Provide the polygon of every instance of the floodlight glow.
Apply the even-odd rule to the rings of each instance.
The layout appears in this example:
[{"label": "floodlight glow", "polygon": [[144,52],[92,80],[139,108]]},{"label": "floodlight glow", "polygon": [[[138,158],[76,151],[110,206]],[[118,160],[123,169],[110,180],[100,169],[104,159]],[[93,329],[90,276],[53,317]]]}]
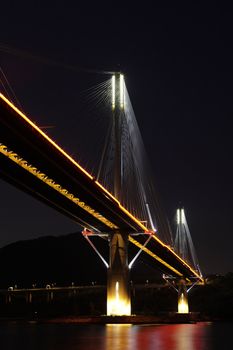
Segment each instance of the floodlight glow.
[{"label": "floodlight glow", "polygon": [[124,77],[121,73],[120,75],[120,106],[123,110],[124,106]]},{"label": "floodlight glow", "polygon": [[115,87],[116,78],[114,74],[112,77],[112,109],[116,109],[115,108],[116,92]]},{"label": "floodlight glow", "polygon": [[189,313],[189,307],[187,297],[183,294],[185,293],[181,293],[181,294],[178,301],[178,313],[184,313],[182,314],[186,313],[185,314]]},{"label": "floodlight glow", "polygon": [[125,296],[123,289],[122,289],[119,281],[116,281],[115,284],[113,291],[114,291],[112,296],[108,296],[107,301],[107,315],[115,316],[130,315],[131,315],[131,307],[129,299]]},{"label": "floodlight glow", "polygon": [[179,226],[180,222],[180,209],[177,209],[177,223]]}]

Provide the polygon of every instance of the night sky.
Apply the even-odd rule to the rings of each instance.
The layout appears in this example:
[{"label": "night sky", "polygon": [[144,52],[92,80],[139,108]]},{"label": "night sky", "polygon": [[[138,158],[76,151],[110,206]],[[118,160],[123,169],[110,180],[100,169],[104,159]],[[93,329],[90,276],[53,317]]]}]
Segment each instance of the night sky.
[{"label": "night sky", "polygon": [[[88,147],[95,148],[95,124],[98,120],[98,115],[88,122],[81,119],[86,89],[110,78],[105,72],[121,69],[124,73],[128,90],[151,164],[155,182],[169,221],[173,222],[176,208],[181,205],[185,208],[187,219],[203,274],[214,273],[224,274],[233,270],[233,255],[232,204],[233,188],[232,147],[233,85],[232,10],[226,7],[211,5],[205,7],[190,3],[184,7],[176,7],[176,3],[166,7],[155,6],[151,11],[150,16],[139,12],[133,15],[127,8],[116,11],[115,7],[107,13],[83,11],[78,5],[55,4],[43,6],[35,3],[29,6],[20,1],[17,6],[1,4],[0,25],[0,64],[25,113],[40,126],[53,126],[46,132],[87,168],[92,169],[91,159],[88,159]],[[4,182],[0,180],[1,205],[0,246],[19,240],[48,235],[60,235],[80,230],[77,225],[65,217]],[[76,68],[69,70],[68,65]]]}]

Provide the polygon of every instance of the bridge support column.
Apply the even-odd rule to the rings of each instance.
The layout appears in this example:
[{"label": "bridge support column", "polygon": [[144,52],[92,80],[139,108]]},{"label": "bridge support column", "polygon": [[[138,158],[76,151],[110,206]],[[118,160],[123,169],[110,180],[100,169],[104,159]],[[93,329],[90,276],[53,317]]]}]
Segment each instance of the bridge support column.
[{"label": "bridge support column", "polygon": [[128,235],[117,232],[110,235],[109,239],[110,251],[110,261],[108,270],[107,293],[107,315],[131,315],[131,302],[130,293],[129,278],[128,255]]},{"label": "bridge support column", "polygon": [[12,300],[12,297],[10,293],[7,293],[6,296],[6,304],[11,304]]},{"label": "bridge support column", "polygon": [[185,281],[182,279],[181,279],[178,284],[178,313],[189,313],[188,297],[187,288]]},{"label": "bridge support column", "polygon": [[54,298],[53,291],[48,291],[47,294],[47,303],[49,303],[53,301],[53,296]]},{"label": "bridge support column", "polygon": [[32,303],[32,293],[30,292],[26,292],[26,302],[27,304],[30,303],[28,304]]}]

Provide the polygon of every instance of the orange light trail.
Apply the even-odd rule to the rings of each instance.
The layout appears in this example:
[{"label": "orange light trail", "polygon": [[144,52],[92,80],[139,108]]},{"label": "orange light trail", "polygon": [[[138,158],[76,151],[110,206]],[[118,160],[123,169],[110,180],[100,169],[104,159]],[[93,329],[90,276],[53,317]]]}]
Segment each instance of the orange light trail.
[{"label": "orange light trail", "polygon": [[48,141],[67,158],[87,176],[91,179],[93,180],[93,176],[92,176],[81,166],[69,155],[59,146],[45,133],[34,123],[23,113],[11,102],[2,94],[0,92],[0,98],[6,103],[19,115],[36,130]]},{"label": "orange light trail", "polygon": [[158,256],[152,252],[147,248],[137,241],[130,236],[129,237],[129,241],[140,248],[141,249],[158,261],[169,269],[176,273],[179,276],[183,276],[182,273],[181,273],[170,265],[170,264],[167,263],[162,259]]},{"label": "orange light trail", "polygon": [[1,153],[26,170],[27,171],[48,185],[71,201],[96,218],[107,226],[112,229],[118,229],[118,227],[94,209],[87,204],[81,200],[75,195],[70,192],[45,174],[35,167],[30,164],[16,153],[10,150],[4,145],[0,143],[0,153]]}]

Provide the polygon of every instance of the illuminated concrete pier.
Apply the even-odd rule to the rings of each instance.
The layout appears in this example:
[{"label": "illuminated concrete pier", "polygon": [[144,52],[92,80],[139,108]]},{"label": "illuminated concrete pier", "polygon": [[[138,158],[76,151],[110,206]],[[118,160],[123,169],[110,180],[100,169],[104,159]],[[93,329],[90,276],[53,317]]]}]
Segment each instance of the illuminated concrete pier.
[{"label": "illuminated concrete pier", "polygon": [[27,292],[25,296],[26,300],[26,304],[27,303],[31,304],[32,302],[32,293],[31,292]]},{"label": "illuminated concrete pier", "polygon": [[119,233],[114,233],[110,238],[110,265],[108,270],[107,293],[107,315],[131,315],[131,303],[129,283],[128,251],[128,237]]}]

